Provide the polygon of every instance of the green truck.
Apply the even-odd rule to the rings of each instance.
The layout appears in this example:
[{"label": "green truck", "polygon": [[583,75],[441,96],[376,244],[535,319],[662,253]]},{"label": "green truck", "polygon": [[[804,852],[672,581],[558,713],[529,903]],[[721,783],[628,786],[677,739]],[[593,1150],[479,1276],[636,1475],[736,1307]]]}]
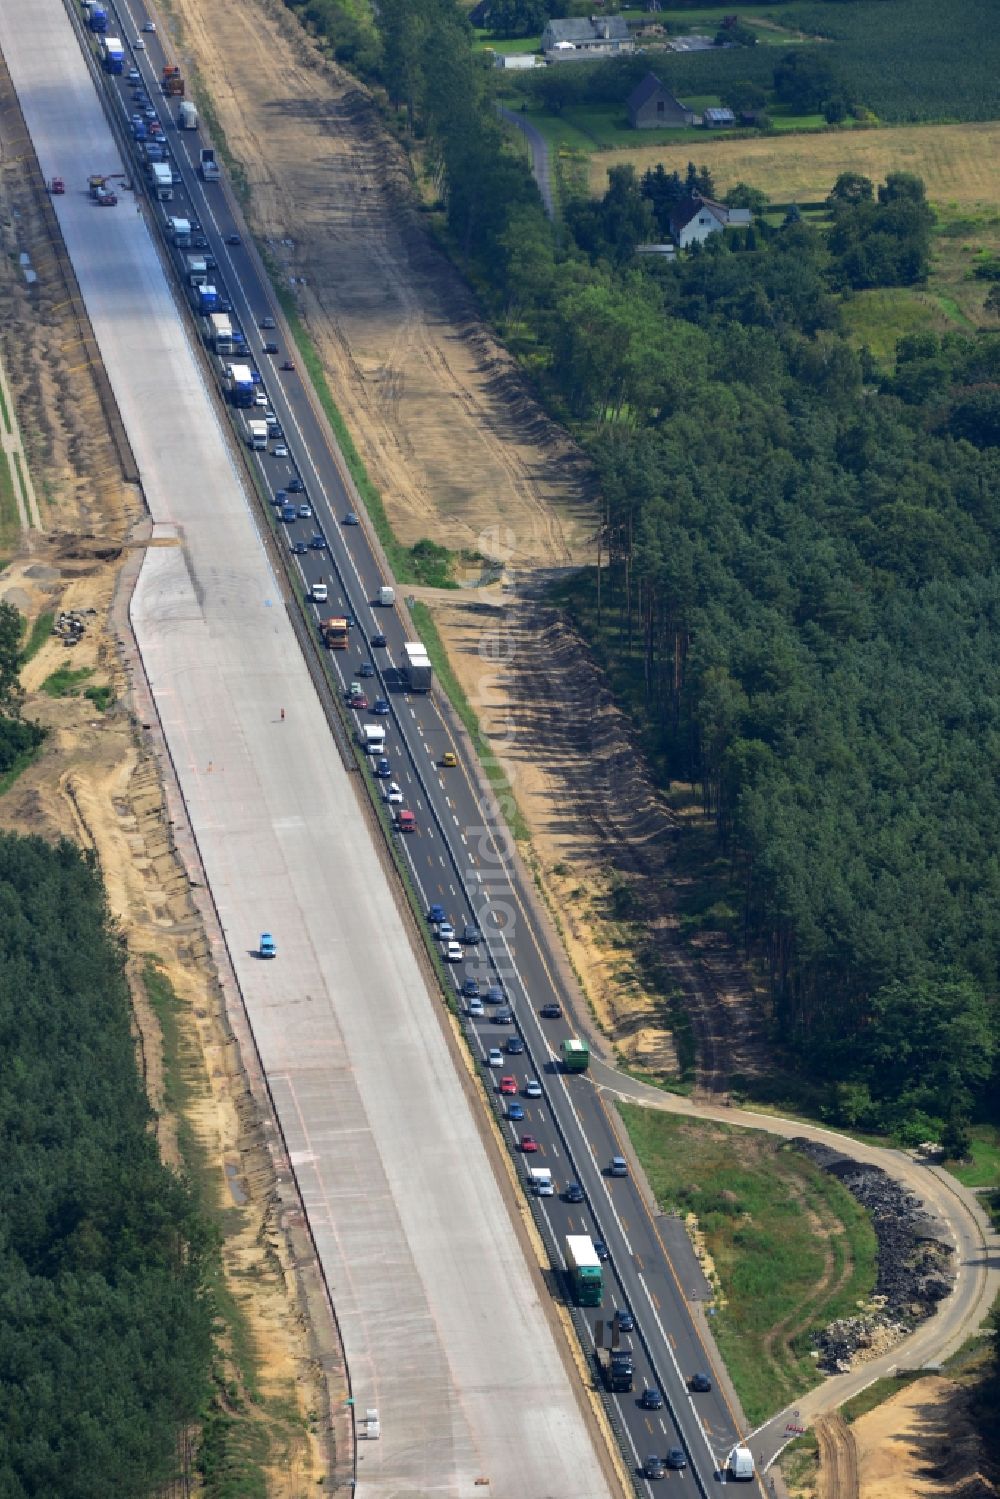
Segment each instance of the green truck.
[{"label": "green truck", "polygon": [[601,1264],[591,1239],[588,1235],[568,1235],[565,1239],[565,1259],[574,1301],[578,1306],[600,1306],[603,1300],[603,1274]]},{"label": "green truck", "polygon": [[586,1041],[574,1038],[563,1039],[561,1046],[561,1055],[564,1068],[567,1072],[584,1072],[589,1068],[590,1054],[589,1045]]}]

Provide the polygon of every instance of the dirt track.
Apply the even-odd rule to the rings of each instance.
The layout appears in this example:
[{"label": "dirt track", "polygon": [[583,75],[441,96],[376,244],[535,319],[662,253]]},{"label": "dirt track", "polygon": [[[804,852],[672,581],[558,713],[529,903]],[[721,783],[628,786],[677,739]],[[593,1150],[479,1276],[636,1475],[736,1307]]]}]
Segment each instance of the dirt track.
[{"label": "dirt track", "polygon": [[384,129],[366,93],[349,75],[325,63],[279,0],[172,0],[181,25],[181,54],[193,60],[210,90],[229,149],[244,168],[252,193],[247,215],[274,263],[296,279],[295,293],[329,375],[332,390],[401,540],[410,544],[426,535],[455,549],[511,553],[519,565],[564,564],[583,557],[593,527],[585,468],[569,439],[532,400],[510,357],[490,335],[467,288],[431,241],[413,204],[407,159]]},{"label": "dirt track", "polygon": [[819,1499],[859,1499],[858,1453],[853,1433],[839,1412],[818,1419],[815,1429],[820,1451],[820,1468]]}]

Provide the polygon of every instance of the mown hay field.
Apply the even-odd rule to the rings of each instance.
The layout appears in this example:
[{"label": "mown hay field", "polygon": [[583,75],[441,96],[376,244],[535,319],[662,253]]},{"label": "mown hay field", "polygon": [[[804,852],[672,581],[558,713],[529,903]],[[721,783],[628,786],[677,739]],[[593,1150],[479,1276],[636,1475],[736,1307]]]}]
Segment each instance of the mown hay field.
[{"label": "mown hay field", "polygon": [[1000,197],[996,168],[1000,147],[1000,121],[946,125],[906,126],[868,130],[722,140],[706,135],[704,141],[595,153],[588,169],[591,193],[601,195],[606,187],[608,168],[631,163],[640,174],[662,162],[667,171],[676,169],[683,173],[689,159],[709,166],[720,194],[741,180],[761,190],[774,202],[812,201],[825,197],[841,171],[858,171],[879,182],[894,169],[914,172],[923,178],[931,202],[969,206],[996,203]]}]

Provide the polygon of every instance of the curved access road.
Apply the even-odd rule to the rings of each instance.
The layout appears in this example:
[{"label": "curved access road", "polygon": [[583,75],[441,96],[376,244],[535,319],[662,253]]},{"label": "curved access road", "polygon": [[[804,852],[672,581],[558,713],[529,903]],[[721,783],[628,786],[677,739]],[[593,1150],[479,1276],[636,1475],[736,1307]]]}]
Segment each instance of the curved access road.
[{"label": "curved access road", "polygon": [[592,1065],[594,1080],[608,1096],[680,1115],[759,1130],[786,1138],[802,1137],[821,1143],[865,1164],[879,1167],[906,1187],[946,1227],[954,1250],[953,1262],[956,1278],[953,1292],[931,1316],[889,1352],[848,1373],[829,1377],[773,1418],[749,1438],[762,1469],[772,1462],[789,1438],[787,1424],[808,1426],[878,1379],[902,1367],[920,1367],[947,1359],[981,1326],[1000,1290],[1000,1239],[973,1192],[964,1187],[947,1171],[916,1159],[901,1150],[871,1145],[817,1125],[742,1108],[703,1103],[662,1091],[631,1078],[599,1060]]},{"label": "curved access road", "polygon": [[525,137],[529,146],[532,160],[532,172],[540,193],[547,216],[551,219],[555,219],[554,197],[551,176],[551,167],[548,144],[537,128],[520,113],[498,105],[498,112],[503,121],[520,131]]}]

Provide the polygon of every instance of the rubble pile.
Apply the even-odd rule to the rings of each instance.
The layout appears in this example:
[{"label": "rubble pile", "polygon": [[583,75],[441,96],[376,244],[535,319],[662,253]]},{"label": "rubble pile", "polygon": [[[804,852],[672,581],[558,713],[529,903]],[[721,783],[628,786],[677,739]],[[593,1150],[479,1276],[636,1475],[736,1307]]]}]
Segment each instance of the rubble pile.
[{"label": "rubble pile", "polygon": [[858,1162],[829,1147],[798,1137],[791,1143],[823,1169],[836,1177],[870,1214],[877,1242],[877,1279],[870,1309],[832,1324],[816,1337],[819,1367],[828,1373],[843,1372],[886,1351],[919,1321],[932,1314],[936,1304],[951,1292],[954,1276],[948,1260],[953,1251],[922,1202],[881,1169]]},{"label": "rubble pile", "polygon": [[64,646],[69,647],[75,646],[83,636],[85,629],[85,624],[81,613],[77,611],[63,611],[57,617],[52,628],[52,634],[62,639]]}]

